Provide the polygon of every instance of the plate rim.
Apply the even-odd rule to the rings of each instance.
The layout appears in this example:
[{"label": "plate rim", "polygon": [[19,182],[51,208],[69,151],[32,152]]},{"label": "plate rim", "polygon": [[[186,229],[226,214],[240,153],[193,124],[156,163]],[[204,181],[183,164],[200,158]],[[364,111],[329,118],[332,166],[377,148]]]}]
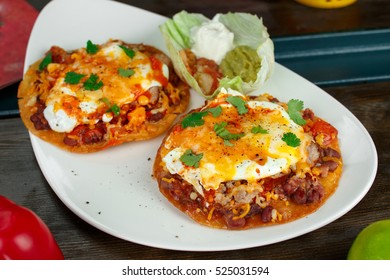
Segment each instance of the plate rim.
[{"label": "plate rim", "polygon": [[[331,219],[314,224],[311,227],[302,229],[297,233],[292,233],[281,239],[275,238],[273,241],[262,244],[249,244],[246,246],[238,245],[234,245],[209,248],[210,247],[198,247],[198,248],[168,245],[148,243],[127,238],[117,232],[112,231],[106,226],[94,220],[91,220],[86,213],[81,213],[75,208],[74,203],[67,200],[61,195],[60,191],[56,186],[56,182],[53,182],[51,176],[46,169],[43,169],[44,164],[42,156],[39,153],[39,147],[41,140],[29,132],[32,146],[40,168],[44,176],[51,188],[65,205],[76,215],[83,220],[98,229],[111,235],[124,240],[151,247],[182,251],[219,251],[243,249],[263,246],[280,242],[306,234],[322,227],[336,220],[347,213],[361,201],[370,189],[375,179],[378,166],[378,157],[375,144],[367,130],[357,117],[335,98],[314,84],[280,64],[276,63],[275,68],[283,69],[292,73],[318,89],[339,104],[353,119],[363,133],[372,150],[372,160],[374,164],[372,168],[371,177],[368,179],[366,187],[359,194],[352,203],[350,202],[348,207],[342,209],[345,211],[338,212],[333,215]],[[40,21],[40,17],[45,16],[46,11],[64,2],[70,2],[65,0],[55,0],[46,5],[37,19],[36,23]],[[116,4],[125,6],[128,8],[133,8],[139,11],[166,18],[162,16],[133,6],[118,2],[103,0],[99,0],[94,3],[112,2]],[[33,35],[35,24],[29,40],[25,61],[31,58],[28,56],[31,39],[35,33]],[[90,2],[93,0],[71,0],[75,2]],[[284,224],[280,225],[275,225],[272,227],[278,227],[286,225]],[[25,72],[29,65],[25,64]],[[212,230],[220,231],[217,228]],[[294,221],[289,223],[296,223]]]}]

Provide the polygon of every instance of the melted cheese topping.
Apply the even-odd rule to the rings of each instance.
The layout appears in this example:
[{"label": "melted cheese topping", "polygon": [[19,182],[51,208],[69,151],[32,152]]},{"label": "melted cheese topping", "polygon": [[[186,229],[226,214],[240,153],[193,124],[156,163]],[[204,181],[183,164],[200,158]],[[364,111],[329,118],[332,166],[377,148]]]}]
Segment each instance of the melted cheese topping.
[{"label": "melted cheese topping", "polygon": [[[202,194],[204,190],[217,189],[221,183],[233,180],[245,180],[252,182],[267,177],[290,172],[291,168],[295,169],[296,165],[301,162],[305,162],[307,158],[307,152],[306,148],[312,140],[311,136],[305,133],[302,127],[293,122],[284,108],[280,105],[266,101],[247,100],[248,112],[240,116],[236,107],[226,101],[227,96],[233,94],[245,100],[247,99],[238,93],[230,90],[228,95],[225,90],[202,110],[218,106],[222,106],[222,112],[217,118],[209,114],[203,117],[204,125],[174,130],[166,140],[162,153],[163,161],[170,173],[179,175],[194,186],[197,191]],[[237,140],[231,140],[229,145],[215,133],[214,125],[222,122],[228,122],[226,129],[231,133],[244,133],[242,137]],[[203,154],[197,168],[185,165],[180,158],[190,148],[194,154]],[[285,133],[293,133],[300,141],[300,146],[292,147],[282,140]],[[252,127],[259,127],[268,131],[264,134],[252,132]]]},{"label": "melted cheese topping", "polygon": [[[107,123],[113,118],[113,114],[107,113],[107,101],[120,107],[125,104],[131,103],[153,86],[166,86],[169,78],[169,67],[153,57],[150,57],[139,51],[135,51],[134,56],[130,58],[121,47],[122,42],[118,41],[110,41],[100,46],[97,54],[88,54],[85,49],[80,49],[73,52],[71,57],[75,61],[71,64],[49,64],[48,69],[50,73],[50,78],[54,80],[54,85],[47,96],[44,114],[52,130],[59,132],[71,132],[77,125],[87,123],[97,123],[100,119]],[[92,74],[96,74],[103,85],[99,90],[86,90],[83,84]],[[65,82],[65,77],[67,72],[72,72],[85,75],[78,84],[70,84]],[[135,72],[129,77],[120,76],[119,72],[119,68],[126,69],[131,69]]]}]

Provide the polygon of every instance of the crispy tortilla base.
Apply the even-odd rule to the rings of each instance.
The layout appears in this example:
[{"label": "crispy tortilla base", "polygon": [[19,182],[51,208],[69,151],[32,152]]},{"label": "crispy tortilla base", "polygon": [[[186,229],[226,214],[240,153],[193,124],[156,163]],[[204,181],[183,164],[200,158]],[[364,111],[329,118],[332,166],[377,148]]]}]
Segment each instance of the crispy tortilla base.
[{"label": "crispy tortilla base", "polygon": [[[290,201],[287,203],[281,200],[271,200],[269,205],[276,209],[283,216],[282,220],[263,222],[260,215],[255,215],[245,218],[245,225],[236,228],[227,226],[225,217],[208,208],[202,206],[204,202],[198,204],[190,198],[189,193],[194,192],[192,185],[182,179],[180,175],[174,174],[170,174],[162,160],[161,151],[164,147],[166,141],[172,131],[180,130],[181,120],[187,115],[183,115],[169,131],[163,140],[156,154],[153,169],[153,175],[158,184],[159,190],[166,198],[170,203],[182,212],[198,223],[205,226],[218,229],[239,230],[245,230],[265,226],[288,223],[308,215],[318,210],[334,193],[337,188],[342,172],[342,164],[333,172],[329,173],[328,177],[318,178],[324,189],[324,194],[321,200],[306,204],[297,204]],[[340,152],[339,141],[334,141],[330,147],[339,152]],[[189,112],[188,114],[201,110],[197,109]]]},{"label": "crispy tortilla base", "polygon": [[[121,144],[125,142],[139,141],[153,138],[165,132],[171,125],[179,114],[183,113],[189,105],[190,93],[188,85],[177,78],[176,87],[180,92],[180,100],[179,104],[171,105],[164,117],[161,120],[154,122],[145,121],[137,130],[129,131],[122,127],[117,127],[117,132],[115,135],[107,133],[102,141],[98,143],[74,146],[66,145],[63,141],[66,133],[61,133],[50,130],[37,130],[30,118],[37,110],[36,105],[39,93],[32,91],[33,85],[38,80],[38,69],[41,59],[30,66],[19,86],[18,93],[18,103],[21,117],[27,129],[33,134],[41,139],[57,146],[67,151],[79,153],[87,153],[96,152],[112,146]],[[160,51],[153,47],[145,45],[141,45],[150,53],[159,53]],[[175,75],[172,70],[169,75]]]}]

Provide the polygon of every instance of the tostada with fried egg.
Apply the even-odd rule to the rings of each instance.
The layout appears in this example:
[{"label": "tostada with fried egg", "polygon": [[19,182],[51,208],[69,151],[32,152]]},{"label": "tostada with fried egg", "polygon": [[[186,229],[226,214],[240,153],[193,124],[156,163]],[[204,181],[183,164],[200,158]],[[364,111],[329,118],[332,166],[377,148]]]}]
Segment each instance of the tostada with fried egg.
[{"label": "tostada with fried egg", "polygon": [[189,102],[189,87],[179,79],[174,71],[170,58],[160,50],[150,45],[126,43],[120,40],[110,40],[102,44],[96,44],[89,40],[84,47],[69,52],[55,45],[47,51],[44,57],[29,67],[19,87],[18,93],[20,114],[25,126],[36,136],[61,148],[72,152],[87,153],[99,151],[108,147],[131,141],[150,139],[165,132],[178,115],[185,111]]},{"label": "tostada with fried egg", "polygon": [[181,118],[172,128],[163,141],[157,153],[154,165],[154,174],[161,192],[174,206],[201,224],[216,228],[237,230],[290,222],[316,211],[336,190],[342,171],[343,165],[336,128],[318,116],[309,108],[304,109],[304,101],[293,99],[285,103],[268,94],[257,96],[246,96],[232,89],[221,89],[220,93],[212,101],[207,101],[203,107],[193,110]]}]

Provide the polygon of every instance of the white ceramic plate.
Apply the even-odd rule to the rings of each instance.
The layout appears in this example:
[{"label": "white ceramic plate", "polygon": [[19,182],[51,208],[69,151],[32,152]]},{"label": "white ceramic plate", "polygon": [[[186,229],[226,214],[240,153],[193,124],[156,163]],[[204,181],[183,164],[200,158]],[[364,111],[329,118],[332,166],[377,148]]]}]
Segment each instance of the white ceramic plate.
[{"label": "white ceramic plate", "polygon": [[[126,144],[97,153],[85,155],[73,154],[61,150],[31,135],[32,146],[41,169],[49,184],[62,201],[75,213],[90,224],[107,233],[132,242],[155,247],[170,249],[196,251],[213,251],[246,248],[265,245],[289,239],[317,229],[337,219],[356,205],[369,190],[376,174],[377,166],[377,156],[375,147],[369,134],[357,118],[338,102],[321,89],[277,63],[275,71],[264,90],[283,101],[293,98],[304,100],[305,106],[313,109],[316,114],[326,119],[338,129],[343,159],[345,166],[338,190],[318,211],[305,218],[287,224],[241,231],[216,230],[199,225],[175,208],[160,194],[156,183],[151,176],[154,157],[163,136],[149,141]],[[89,39],[96,43],[102,43],[111,38],[121,39],[128,42],[150,44],[167,51],[158,28],[167,18],[143,10],[116,2],[99,0],[57,0],[48,4],[39,15],[30,38],[26,55],[25,68],[38,59],[53,45],[58,45],[66,49],[74,49],[84,46]],[[203,103],[202,99],[193,92],[190,108],[199,106]]]}]

